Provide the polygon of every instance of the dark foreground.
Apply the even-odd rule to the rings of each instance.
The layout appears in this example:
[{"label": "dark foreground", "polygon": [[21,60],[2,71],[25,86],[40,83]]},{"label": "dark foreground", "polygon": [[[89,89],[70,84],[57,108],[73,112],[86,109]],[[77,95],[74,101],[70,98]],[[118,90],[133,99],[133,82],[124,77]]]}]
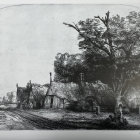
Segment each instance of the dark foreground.
[{"label": "dark foreground", "polygon": [[[110,130],[113,128],[106,128],[106,126],[102,126],[101,123],[108,115],[108,113],[102,113],[102,114],[98,116],[92,113],[79,113],[71,112],[60,110],[34,110],[30,111],[20,110],[2,110],[4,111],[0,111],[0,130],[33,130],[37,129],[42,130],[44,129],[49,130],[66,130],[85,129],[95,129],[99,130],[110,129]],[[135,114],[130,114],[132,115],[127,115],[125,116],[127,119],[129,123],[128,125],[122,128],[118,128],[121,130],[140,130],[140,116]]]}]

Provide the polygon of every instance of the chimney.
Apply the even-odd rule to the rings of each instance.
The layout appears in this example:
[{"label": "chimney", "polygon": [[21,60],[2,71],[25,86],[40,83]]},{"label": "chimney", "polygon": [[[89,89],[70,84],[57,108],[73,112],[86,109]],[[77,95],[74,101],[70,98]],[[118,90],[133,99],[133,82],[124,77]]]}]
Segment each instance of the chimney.
[{"label": "chimney", "polygon": [[18,82],[16,85],[17,89],[18,87]]},{"label": "chimney", "polygon": [[52,73],[50,71],[50,85],[52,82]]},{"label": "chimney", "polygon": [[84,73],[80,73],[80,82],[83,82],[84,80]]}]

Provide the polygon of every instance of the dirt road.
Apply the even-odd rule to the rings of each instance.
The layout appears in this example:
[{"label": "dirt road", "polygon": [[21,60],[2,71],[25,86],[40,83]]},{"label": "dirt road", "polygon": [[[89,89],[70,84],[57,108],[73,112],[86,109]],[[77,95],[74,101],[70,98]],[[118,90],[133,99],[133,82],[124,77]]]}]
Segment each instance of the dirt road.
[{"label": "dirt road", "polygon": [[11,114],[13,114],[17,116],[21,116],[20,117],[28,122],[28,124],[30,124],[36,128],[37,129],[44,129],[53,130],[60,129],[58,130],[69,129],[77,129],[79,128],[75,126],[70,124],[66,124],[65,122],[57,121],[56,121],[46,118],[32,114],[26,111],[16,110],[17,111],[12,111]]},{"label": "dirt road", "polygon": [[0,111],[0,130],[33,130],[37,128],[32,125],[27,122],[29,121],[27,121],[23,118],[18,115],[15,114],[10,111]]},{"label": "dirt road", "polygon": [[77,127],[73,126],[69,125],[71,124],[66,124],[63,122],[57,121],[53,121],[49,119],[45,118],[29,113],[25,111],[15,110],[11,111],[7,111],[3,110],[5,111],[0,111],[0,130],[28,130],[41,129],[52,130],[57,129],[61,130],[66,129],[77,129]]}]

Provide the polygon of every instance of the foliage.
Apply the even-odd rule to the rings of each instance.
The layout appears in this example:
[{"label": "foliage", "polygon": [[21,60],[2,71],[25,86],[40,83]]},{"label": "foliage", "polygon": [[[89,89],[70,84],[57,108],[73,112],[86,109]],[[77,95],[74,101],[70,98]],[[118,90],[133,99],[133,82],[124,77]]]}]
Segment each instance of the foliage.
[{"label": "foliage", "polygon": [[83,55],[79,54],[75,54],[71,55],[67,53],[61,54],[62,53],[58,53],[54,62],[55,72],[55,76],[54,80],[56,81],[60,81],[65,83],[68,82],[78,82],[79,78],[79,74],[82,72],[84,72],[85,73],[87,69],[86,67],[87,66],[83,64],[83,59],[84,61]]},{"label": "foliage", "polygon": [[[134,12],[135,11],[131,12],[130,12],[128,16],[124,17],[122,17],[118,15],[110,17],[110,12],[106,13],[105,17],[103,17],[97,16],[92,19],[87,19],[84,21],[80,21],[76,24],[72,24],[64,23],[66,25],[72,28],[78,32],[79,34],[78,38],[79,40],[79,48],[83,50],[85,55],[85,61],[88,67],[89,77],[93,80],[98,79],[108,84],[109,86],[112,90],[115,98],[117,99],[119,95],[120,96],[123,97],[128,91],[131,86],[130,85],[136,80],[134,79],[139,77],[139,60],[137,56],[139,56],[140,35],[140,13]],[[90,75],[93,75],[94,72],[94,77]]]},{"label": "foliage", "polygon": [[13,103],[14,101],[15,96],[13,92],[9,92],[5,95],[7,96],[3,96],[2,103]]},{"label": "foliage", "polygon": [[7,94],[8,102],[11,103],[13,102],[14,95],[13,92],[8,92]]}]

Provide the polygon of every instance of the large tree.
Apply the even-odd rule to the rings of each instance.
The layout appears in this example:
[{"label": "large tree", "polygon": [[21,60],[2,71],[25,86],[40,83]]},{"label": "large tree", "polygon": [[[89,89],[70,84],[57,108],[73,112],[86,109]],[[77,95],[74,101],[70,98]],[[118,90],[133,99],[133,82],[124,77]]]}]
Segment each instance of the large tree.
[{"label": "large tree", "polygon": [[[108,11],[105,16],[105,17],[96,16],[92,19],[87,19],[84,21],[79,21],[77,24],[73,23],[74,24],[64,23],[64,24],[76,30],[79,34],[78,38],[79,40],[79,48],[84,50],[84,54],[85,53],[87,57],[87,61],[91,66],[92,67],[93,62],[98,62],[93,60],[97,59],[100,63],[94,63],[94,67],[100,67],[102,71],[105,67],[105,71],[109,74],[107,74],[108,78],[104,75],[104,81],[108,84],[112,91],[114,97],[116,101],[116,106],[115,111],[121,109],[119,106],[122,102],[122,98],[126,95],[133,82],[135,78],[139,76],[139,53],[140,46],[139,48],[140,42],[140,13],[134,12],[130,12],[128,16],[124,17],[121,17],[118,15],[110,17],[110,12]],[[106,62],[102,65],[101,62]],[[99,56],[100,57],[95,57],[95,56]]]}]

